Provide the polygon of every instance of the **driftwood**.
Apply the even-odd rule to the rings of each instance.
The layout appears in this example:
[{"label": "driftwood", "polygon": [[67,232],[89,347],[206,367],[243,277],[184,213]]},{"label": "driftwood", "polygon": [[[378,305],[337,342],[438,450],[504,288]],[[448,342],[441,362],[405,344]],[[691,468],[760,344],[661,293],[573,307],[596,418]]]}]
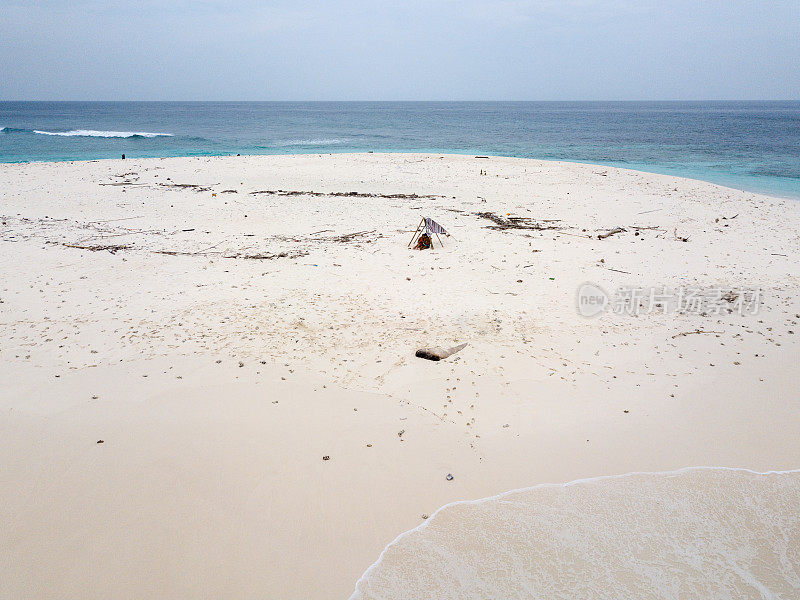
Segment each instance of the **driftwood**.
[{"label": "driftwood", "polygon": [[157,185],[160,187],[164,187],[174,189],[186,189],[194,191],[199,193],[200,192],[210,191],[213,188],[199,185],[200,184],[194,184],[158,183]]},{"label": "driftwood", "polygon": [[581,237],[583,238],[592,239],[591,236],[573,233],[570,233],[562,231],[556,231],[557,234],[574,236],[575,237]]},{"label": "driftwood", "polygon": [[473,214],[481,218],[486,219],[494,223],[494,225],[489,225],[485,228],[496,230],[553,230],[565,228],[563,226],[551,225],[544,225],[541,223],[547,223],[558,222],[553,220],[543,221],[539,224],[530,218],[522,217],[504,217],[495,213],[486,211],[488,212],[478,212]]},{"label": "driftwood", "polygon": [[194,252],[160,250],[154,250],[153,253],[174,256],[206,256],[212,254],[217,255],[221,254],[221,251],[212,252],[208,252],[219,246],[228,240],[224,239],[222,241]]},{"label": "driftwood", "polygon": [[598,234],[598,239],[604,239],[616,234],[624,232],[627,230],[621,227],[617,227],[615,228],[610,230],[603,234]]},{"label": "driftwood", "polygon": [[112,219],[101,220],[93,221],[86,224],[90,226],[95,224],[104,223],[114,222],[119,221],[130,220],[142,218],[141,216],[137,216],[133,217],[127,217]]},{"label": "driftwood", "polygon": [[98,251],[108,251],[113,254],[120,250],[126,250],[131,249],[131,245],[91,245],[69,244],[61,244],[66,247],[87,250],[95,252]]},{"label": "driftwood", "polygon": [[206,254],[202,252],[186,252],[178,251],[158,250],[154,250],[153,253],[172,256],[203,256]]},{"label": "driftwood", "polygon": [[416,357],[434,361],[440,361],[458,352],[468,345],[464,343],[457,346],[452,347],[448,349],[443,349],[438,347],[418,349],[415,353]]}]

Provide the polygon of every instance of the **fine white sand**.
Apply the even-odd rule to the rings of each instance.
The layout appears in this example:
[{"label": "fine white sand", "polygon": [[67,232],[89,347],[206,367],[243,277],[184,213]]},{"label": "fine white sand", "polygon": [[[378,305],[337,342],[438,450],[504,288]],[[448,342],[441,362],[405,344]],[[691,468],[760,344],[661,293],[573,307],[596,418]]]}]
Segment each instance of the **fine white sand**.
[{"label": "fine white sand", "polygon": [[[589,165],[464,156],[367,154],[165,159],[0,165],[0,597],[41,598],[178,597],[345,598],[388,543],[448,502],[488,497],[511,489],[635,471],[664,471],[699,465],[785,470],[799,467],[798,266],[800,204],[695,181]],[[610,291],[625,286],[736,290],[759,287],[763,291],[758,314],[699,311],[581,317],[576,310],[576,291],[587,281]],[[433,217],[453,235],[433,251],[411,251],[406,246],[421,216]],[[528,218],[549,229],[491,229],[496,223],[476,213]],[[444,362],[415,359],[416,348],[469,344]],[[599,241],[597,235],[617,227],[627,230]],[[281,190],[319,194],[252,193]]]}]

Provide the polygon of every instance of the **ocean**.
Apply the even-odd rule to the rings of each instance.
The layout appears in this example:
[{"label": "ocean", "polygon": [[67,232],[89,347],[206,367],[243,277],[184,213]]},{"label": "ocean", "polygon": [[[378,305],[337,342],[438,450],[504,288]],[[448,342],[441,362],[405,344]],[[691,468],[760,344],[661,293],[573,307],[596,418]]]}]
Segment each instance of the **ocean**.
[{"label": "ocean", "polygon": [[456,102],[6,102],[0,102],[0,162],[63,161],[127,157],[205,156],[213,155],[366,152],[419,152],[483,154],[593,163],[694,178],[755,192],[800,198],[800,101],[772,102]]}]

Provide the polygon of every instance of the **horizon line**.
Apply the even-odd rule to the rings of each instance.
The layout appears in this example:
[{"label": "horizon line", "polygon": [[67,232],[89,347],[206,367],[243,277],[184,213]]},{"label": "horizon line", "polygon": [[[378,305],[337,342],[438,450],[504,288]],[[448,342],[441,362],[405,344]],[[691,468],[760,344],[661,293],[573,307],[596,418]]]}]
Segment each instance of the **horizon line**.
[{"label": "horizon line", "polygon": [[622,103],[667,102],[671,103],[690,102],[800,102],[800,98],[737,99],[723,98],[708,98],[704,99],[554,99],[451,99],[447,100],[439,99],[424,99],[410,100],[406,99],[378,100],[352,99],[273,99],[269,100],[191,99],[59,99],[0,99],[0,103],[21,102],[31,103],[36,102],[101,102],[108,103],[112,102],[127,103],[139,102],[144,103],[222,103],[226,102],[251,103],[387,103],[563,103],[567,102],[578,103]]}]

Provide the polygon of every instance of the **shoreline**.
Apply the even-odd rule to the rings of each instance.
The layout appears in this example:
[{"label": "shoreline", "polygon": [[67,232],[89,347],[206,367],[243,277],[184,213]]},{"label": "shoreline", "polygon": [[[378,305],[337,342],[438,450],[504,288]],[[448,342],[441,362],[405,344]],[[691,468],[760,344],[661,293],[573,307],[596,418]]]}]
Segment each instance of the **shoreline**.
[{"label": "shoreline", "polygon": [[[0,551],[11,558],[9,589],[33,598],[66,591],[74,595],[178,597],[209,589],[225,595],[345,597],[389,543],[451,503],[560,482],[641,472],[666,472],[704,463],[756,471],[796,469],[800,420],[792,404],[800,379],[794,364],[800,308],[793,260],[800,252],[800,204],[694,180],[580,163],[450,155],[393,153],[137,159],[0,165],[4,283],[0,290],[0,470],[6,471],[0,520],[12,524]],[[662,311],[582,317],[575,294],[586,281],[610,291],[626,286],[764,291],[756,314],[739,314],[733,299],[718,312]],[[420,215],[432,217],[454,235],[430,253],[406,248]],[[417,347],[466,343],[466,348],[438,364],[413,357]],[[181,547],[174,545],[181,532],[193,532]]]},{"label": "shoreline", "polygon": [[[733,474],[743,474],[760,477],[798,475],[800,469],[759,472],[744,468],[730,467],[695,466],[662,472],[634,472],[585,478],[563,483],[543,483],[500,493],[486,498],[456,501],[439,508],[424,521],[412,529],[402,533],[385,547],[378,558],[364,573],[355,584],[355,589],[349,600],[381,596],[387,592],[387,585],[395,585],[392,597],[397,597],[403,587],[413,585],[417,594],[423,586],[435,587],[432,581],[444,582],[450,579],[446,573],[437,573],[433,563],[429,572],[419,564],[414,553],[432,552],[430,548],[423,547],[418,541],[416,545],[409,539],[436,523],[437,514],[453,509],[488,504],[501,505],[499,501],[512,496],[522,497],[549,488],[564,488],[602,483],[616,483],[623,479],[674,478],[689,475],[715,474],[715,472],[729,472]],[[528,555],[519,555],[518,560],[537,560],[558,571],[577,567],[573,564],[562,559],[557,565],[549,561],[542,561],[537,555],[543,550],[530,545]],[[459,590],[452,595],[457,598],[459,593],[479,594],[481,582],[478,576],[471,581],[467,577],[458,582]],[[509,591],[523,593],[523,589],[529,591],[532,584],[540,594],[549,590],[541,589],[543,577],[531,577],[532,581],[526,585],[515,582],[509,585]],[[387,567],[383,564],[388,553],[393,551],[403,557],[409,566],[402,567],[403,562],[395,557],[395,564]],[[513,539],[514,522],[503,524],[498,530],[509,538],[506,543]],[[735,511],[743,507],[735,506],[725,513],[726,520],[741,518]],[[682,573],[680,581],[683,585],[695,586],[690,573]],[[760,552],[773,549],[779,553],[791,551],[788,540],[784,547],[760,548]],[[490,564],[495,558],[493,553],[484,551],[481,556]],[[570,588],[561,587],[565,584],[559,581],[560,587],[548,591],[568,593]],[[436,553],[444,555],[446,551],[440,539]],[[752,578],[745,578],[745,584],[740,592],[744,593],[752,582]],[[405,573],[392,575],[391,570],[398,570],[398,563]],[[674,566],[665,576],[675,579]],[[789,589],[793,585],[790,581],[778,582]],[[494,543],[495,548],[507,550],[501,543]],[[531,574],[523,571],[515,575],[524,577]],[[725,569],[736,570],[736,565],[726,565]],[[517,523],[521,531],[525,530],[525,523]],[[769,592],[766,587],[760,585],[760,590]],[[710,573],[704,572],[704,577],[711,577]],[[635,570],[635,565],[629,565],[630,570]],[[390,574],[380,573],[385,568]],[[598,543],[608,543],[601,538]],[[379,578],[383,578],[383,582],[375,582]],[[711,514],[702,516],[709,519]],[[768,533],[765,528],[761,535]],[[658,543],[664,543],[669,540],[665,539]],[[404,542],[406,547],[401,549]],[[709,587],[714,588],[713,582]]]},{"label": "shoreline", "polygon": [[[793,192],[787,191],[780,192],[765,188],[735,187],[732,182],[723,182],[732,176],[724,175],[714,180],[680,174],[680,169],[673,173],[667,168],[656,165],[642,165],[638,167],[632,167],[612,161],[605,162],[578,161],[566,159],[551,159],[523,156],[489,154],[484,154],[491,159],[507,159],[530,160],[547,163],[587,165],[602,168],[612,168],[681,179],[710,184],[740,192],[788,200],[800,200],[800,191]],[[324,152],[315,152],[310,150],[305,152],[289,152],[258,154],[240,154],[232,153],[157,156],[127,157],[126,160],[150,160],[236,158],[259,158],[289,156],[320,156],[343,155],[351,156],[386,155],[416,155],[473,157],[482,151],[459,152],[452,150],[437,152],[426,150],[362,150],[356,151],[348,150]],[[121,160],[122,159],[109,157],[92,159],[38,160],[0,161],[0,165],[51,164],[71,164],[92,163]]]}]

